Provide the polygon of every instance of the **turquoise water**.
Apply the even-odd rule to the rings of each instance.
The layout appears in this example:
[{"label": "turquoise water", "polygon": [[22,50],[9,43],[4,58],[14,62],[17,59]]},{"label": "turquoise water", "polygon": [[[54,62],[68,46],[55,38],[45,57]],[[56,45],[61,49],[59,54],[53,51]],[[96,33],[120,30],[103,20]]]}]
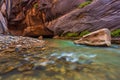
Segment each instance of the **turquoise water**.
[{"label": "turquoise water", "polygon": [[[119,63],[120,59],[120,45],[113,45],[110,47],[94,47],[82,45],[76,45],[71,41],[60,40],[49,40],[49,42],[48,46],[53,47],[57,47],[61,50],[60,51],[56,51],[56,54],[60,54],[58,55],[61,56],[65,54],[68,55],[66,54],[70,55],[70,53],[72,57],[76,58],[82,56],[87,57],[92,59],[93,57],[94,59],[94,61],[98,63],[103,63],[115,65],[119,67],[120,67],[120,61]],[[55,43],[53,45],[52,41]]]},{"label": "turquoise water", "polygon": [[21,71],[22,72],[15,70],[16,71],[12,71],[4,75],[1,75],[0,80],[119,80],[120,78],[119,73],[120,75],[120,46],[118,45],[113,45],[110,47],[94,47],[82,45],[75,45],[72,41],[64,40],[50,39],[46,39],[47,43],[47,47],[46,49],[42,51],[39,49],[28,51],[27,50],[28,54],[35,54],[31,56],[26,56],[24,59],[29,61],[33,63],[34,67],[33,68],[29,70]]}]

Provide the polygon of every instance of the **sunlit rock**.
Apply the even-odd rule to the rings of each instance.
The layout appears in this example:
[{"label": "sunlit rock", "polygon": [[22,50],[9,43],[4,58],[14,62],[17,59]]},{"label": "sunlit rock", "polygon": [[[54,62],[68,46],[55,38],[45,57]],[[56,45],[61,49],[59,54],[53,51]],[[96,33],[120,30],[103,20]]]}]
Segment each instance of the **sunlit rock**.
[{"label": "sunlit rock", "polygon": [[40,36],[52,36],[54,34],[46,28],[41,25],[37,25],[35,26],[30,26],[25,29],[23,33],[23,36],[31,36],[35,37]]},{"label": "sunlit rock", "polygon": [[74,41],[74,43],[78,44],[82,44],[94,46],[111,46],[111,38],[110,31],[108,29],[104,28],[105,29],[101,29],[91,33],[84,36],[78,40]]},{"label": "sunlit rock", "polygon": [[39,40],[43,40],[43,36],[39,36],[38,38]]}]

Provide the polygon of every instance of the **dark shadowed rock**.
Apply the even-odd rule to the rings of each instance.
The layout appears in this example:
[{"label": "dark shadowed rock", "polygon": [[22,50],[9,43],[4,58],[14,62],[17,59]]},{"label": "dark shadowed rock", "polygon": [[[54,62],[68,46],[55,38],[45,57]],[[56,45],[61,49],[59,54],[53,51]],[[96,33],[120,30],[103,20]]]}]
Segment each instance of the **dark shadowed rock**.
[{"label": "dark shadowed rock", "polygon": [[74,41],[74,43],[79,44],[83,44],[93,46],[111,46],[111,38],[110,31],[108,29],[104,28],[105,29],[101,29],[97,31],[91,33],[84,36],[78,40]]}]

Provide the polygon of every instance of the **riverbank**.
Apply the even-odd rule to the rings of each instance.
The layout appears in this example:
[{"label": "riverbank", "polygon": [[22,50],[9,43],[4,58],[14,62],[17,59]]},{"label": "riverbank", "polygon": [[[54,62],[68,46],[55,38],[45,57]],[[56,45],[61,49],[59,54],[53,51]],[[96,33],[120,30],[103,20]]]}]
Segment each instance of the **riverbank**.
[{"label": "riverbank", "polygon": [[[40,40],[36,38],[26,37],[18,36],[4,35],[0,35],[0,50],[4,50],[10,48],[18,49],[19,48],[28,48],[26,49],[30,48],[39,47],[44,47],[46,43],[44,40]],[[54,37],[54,39],[69,40],[76,40],[80,38],[81,37],[62,37],[56,36],[58,37]],[[113,43],[111,44],[116,44],[120,45],[120,38],[112,38],[111,42]]]},{"label": "riverbank", "polygon": [[[56,36],[54,37],[53,38],[53,39],[57,39],[68,40],[77,40],[81,38],[82,37],[62,37]],[[120,45],[120,37],[114,38],[113,36],[111,39],[111,43],[114,44]]]},{"label": "riverbank", "polygon": [[16,36],[4,35],[0,35],[0,50],[4,50],[10,48],[18,49],[23,48],[27,48],[40,47],[44,47],[45,45],[45,41],[33,38],[28,37]]}]

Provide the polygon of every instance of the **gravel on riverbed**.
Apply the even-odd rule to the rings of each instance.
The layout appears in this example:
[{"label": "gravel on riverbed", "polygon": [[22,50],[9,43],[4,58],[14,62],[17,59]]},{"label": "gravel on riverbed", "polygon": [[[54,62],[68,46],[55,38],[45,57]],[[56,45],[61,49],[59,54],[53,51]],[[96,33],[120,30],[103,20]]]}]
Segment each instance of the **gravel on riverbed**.
[{"label": "gravel on riverbed", "polygon": [[19,47],[26,48],[38,47],[42,47],[45,46],[45,41],[36,39],[36,38],[25,37],[19,36],[14,36],[4,35],[0,35],[0,50],[2,50],[10,48],[15,48]]}]

